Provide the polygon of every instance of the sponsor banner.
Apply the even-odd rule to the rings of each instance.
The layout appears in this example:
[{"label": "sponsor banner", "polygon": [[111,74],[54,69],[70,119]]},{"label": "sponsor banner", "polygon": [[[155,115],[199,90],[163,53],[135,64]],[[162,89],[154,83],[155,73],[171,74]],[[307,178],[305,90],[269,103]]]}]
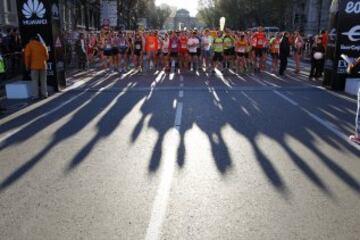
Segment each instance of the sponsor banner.
[{"label": "sponsor banner", "polygon": [[330,10],[329,33],[329,42],[327,48],[325,64],[325,74],[324,85],[331,85],[332,89],[343,90],[345,84],[345,80],[348,75],[346,71],[349,65],[341,57],[342,54],[349,56],[350,59],[354,59],[360,57],[360,24],[359,20],[360,16],[360,0],[333,0]]},{"label": "sponsor banner", "polygon": [[360,16],[360,0],[351,0],[349,1],[341,1],[339,11],[339,16],[341,19],[341,23],[339,24],[338,35],[339,39],[338,42],[339,46],[338,59],[339,64],[337,69],[337,73],[340,74],[346,75],[347,64],[341,64],[341,54],[347,55],[350,59],[352,58],[356,58],[360,57],[360,20],[359,22]]},{"label": "sponsor banner", "polygon": [[24,48],[32,37],[36,35],[40,38],[42,43],[47,47],[49,52],[48,71],[48,84],[54,86],[56,90],[58,90],[65,86],[59,82],[64,82],[65,77],[62,73],[57,71],[57,61],[60,61],[61,66],[61,59],[64,55],[60,53],[59,47],[55,47],[55,41],[58,39],[63,42],[60,32],[60,17],[58,0],[17,0],[19,27],[23,45]]}]

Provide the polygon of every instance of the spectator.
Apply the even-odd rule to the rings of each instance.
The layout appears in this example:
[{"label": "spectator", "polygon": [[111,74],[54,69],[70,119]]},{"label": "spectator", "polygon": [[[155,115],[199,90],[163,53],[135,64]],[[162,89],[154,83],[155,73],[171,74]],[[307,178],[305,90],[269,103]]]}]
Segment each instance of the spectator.
[{"label": "spectator", "polygon": [[324,30],[322,30],[320,34],[321,40],[321,42],[325,50],[327,47],[328,39],[328,35],[326,31]]},{"label": "spectator", "polygon": [[290,54],[290,46],[288,38],[288,34],[286,31],[283,35],[283,36],[280,43],[280,65],[279,74],[281,77],[284,73],[287,67],[288,62],[288,58]]},{"label": "spectator", "polygon": [[78,57],[78,65],[79,69],[85,70],[87,61],[87,56],[86,45],[84,35],[83,33],[80,33],[79,38],[76,42],[75,45],[75,51]]},{"label": "spectator", "polygon": [[315,78],[319,78],[322,74],[323,67],[322,66],[323,61],[325,57],[325,49],[322,43],[322,38],[321,36],[317,38],[316,43],[312,46],[311,53],[311,69],[309,77],[310,81],[311,80],[315,77]]},{"label": "spectator", "polygon": [[[357,112],[355,122],[355,134],[350,136],[350,140],[360,145],[360,87],[358,90],[358,101]],[[350,65],[348,71],[351,74],[355,74],[359,72],[360,70],[360,59],[359,57],[355,63]]]},{"label": "spectator", "polygon": [[47,83],[47,62],[49,58],[48,51],[46,47],[40,41],[39,36],[34,36],[26,46],[25,49],[25,63],[27,70],[31,70],[32,88],[32,95],[33,99],[39,99],[39,81],[40,79],[41,90],[41,94],[43,98],[48,98]]}]

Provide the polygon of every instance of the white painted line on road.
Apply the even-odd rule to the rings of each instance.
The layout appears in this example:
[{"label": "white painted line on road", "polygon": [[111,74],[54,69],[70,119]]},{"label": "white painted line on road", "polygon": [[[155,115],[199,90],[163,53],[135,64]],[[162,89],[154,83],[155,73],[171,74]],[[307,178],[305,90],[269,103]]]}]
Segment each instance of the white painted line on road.
[{"label": "white painted line on road", "polygon": [[219,97],[214,88],[213,88],[211,92],[214,97],[216,101],[216,102],[220,102],[221,101]]},{"label": "white painted line on road", "polygon": [[306,114],[319,123],[332,132],[340,138],[348,143],[355,148],[360,151],[360,146],[352,142],[347,135],[343,134],[338,128],[329,122],[323,119],[322,119],[309,111],[303,108],[301,108]]},{"label": "white painted line on road", "polygon": [[275,90],[273,92],[287,101],[293,105],[300,108],[303,112],[304,112],[311,118],[319,123],[326,128],[332,132],[336,135],[343,140],[347,142],[352,146],[358,150],[360,150],[360,146],[356,144],[349,140],[349,137],[344,134],[335,126],[329,122],[317,116],[309,111],[303,107],[302,107],[296,102],[290,98],[279,92]]},{"label": "white painted line on road", "polygon": [[270,82],[266,80],[263,80],[264,82],[271,86],[276,87],[280,87],[280,86],[274,83]]},{"label": "white painted line on road", "polygon": [[[160,183],[157,190],[155,199],[152,208],[150,221],[147,230],[145,240],[159,240],[161,235],[161,229],[165,219],[167,210],[173,177],[174,173],[177,154],[177,147],[179,143],[179,132],[181,127],[183,107],[183,103],[176,100],[176,110],[174,126],[175,131],[171,131],[169,136],[171,140],[175,140],[176,137],[176,143],[172,142],[170,145],[164,144],[163,145],[165,149],[163,157],[164,166],[162,174],[160,179]],[[183,97],[185,91],[181,90],[179,92],[179,97]]]},{"label": "white painted line on road", "polygon": [[299,106],[299,104],[285,95],[276,90],[272,91],[277,95],[279,96],[290,103],[291,104],[295,106]]},{"label": "white painted line on road", "polygon": [[179,127],[181,126],[182,118],[183,104],[182,102],[178,102],[177,105],[176,111],[175,122],[175,127]]},{"label": "white painted line on road", "polygon": [[[313,85],[313,84],[301,80],[297,80],[301,82],[306,86],[311,87],[313,88],[322,90],[332,95],[343,99],[346,100],[350,101],[354,103],[357,103],[357,100],[351,98],[342,94],[340,94],[336,92],[329,90],[322,86]],[[288,74],[285,76],[294,80],[297,79],[297,78]]]},{"label": "white painted line on road", "polygon": [[250,77],[249,78],[253,79],[255,81],[261,85],[263,86],[267,86],[267,84],[256,78],[250,75],[246,75]]},{"label": "white painted line on road", "polygon": [[[175,171],[176,161],[176,157],[177,153],[176,149],[179,143],[179,136],[178,129],[170,131],[168,136],[172,142],[169,145],[163,144],[164,152],[162,159],[163,164],[164,164],[162,173],[160,177],[160,183],[158,187],[152,208],[150,221],[146,233],[145,240],[159,240],[161,236],[161,232],[162,226],[165,220],[168,206],[173,177]],[[165,144],[167,139],[166,137],[164,142]]]}]

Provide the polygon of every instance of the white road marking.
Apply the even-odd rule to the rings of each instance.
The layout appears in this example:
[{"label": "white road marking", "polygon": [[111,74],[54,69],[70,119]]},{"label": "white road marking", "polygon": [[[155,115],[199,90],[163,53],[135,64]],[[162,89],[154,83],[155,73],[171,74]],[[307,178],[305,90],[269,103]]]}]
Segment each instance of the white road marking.
[{"label": "white road marking", "polygon": [[[164,149],[165,148],[162,162],[164,163],[163,171],[160,179],[160,183],[157,190],[155,199],[152,208],[150,220],[146,233],[145,240],[159,240],[161,235],[161,229],[163,225],[166,215],[172,183],[176,164],[177,151],[177,147],[179,143],[180,138],[179,133],[181,126],[182,119],[183,103],[177,100],[176,107],[176,112],[174,124],[174,129],[169,132],[169,137],[172,142],[171,144],[163,144]],[[184,92],[181,89],[179,92],[179,97],[183,97]]]},{"label": "white road marking", "polygon": [[329,122],[323,119],[312,113],[303,107],[302,107],[296,102],[290,98],[279,92],[275,90],[273,92],[287,101],[293,105],[300,108],[303,112],[304,112],[311,118],[329,130],[339,137],[341,139],[345,141],[358,150],[360,150],[360,146],[354,143],[350,140],[348,136],[343,133],[335,126]]},{"label": "white road marking", "polygon": [[258,83],[263,86],[267,86],[267,84],[256,78],[250,75],[247,75],[248,77],[252,79]]},{"label": "white road marking", "polygon": [[299,106],[299,104],[291,99],[285,95],[276,90],[272,91],[277,95],[289,102],[291,104],[295,106]]},{"label": "white road marking", "polygon": [[274,83],[270,82],[266,80],[263,80],[264,82],[271,86],[276,87],[280,87],[280,86]]},{"label": "white road marking", "polygon": [[176,111],[175,122],[175,127],[179,127],[181,126],[182,118],[183,104],[182,102],[178,102],[177,105]]},{"label": "white road marking", "polygon": [[345,141],[355,148],[360,151],[360,146],[352,142],[347,135],[343,134],[338,128],[329,122],[323,119],[322,119],[309,111],[303,108],[301,108],[307,115],[319,123],[332,132],[340,138]]}]

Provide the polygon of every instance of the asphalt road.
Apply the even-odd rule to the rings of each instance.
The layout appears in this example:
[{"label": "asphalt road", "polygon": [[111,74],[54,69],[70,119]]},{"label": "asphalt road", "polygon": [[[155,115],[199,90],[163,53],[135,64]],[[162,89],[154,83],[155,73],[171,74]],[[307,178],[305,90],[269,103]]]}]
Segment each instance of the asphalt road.
[{"label": "asphalt road", "polygon": [[213,75],[188,73],[167,75],[163,73],[129,74],[125,76],[100,71],[74,76],[71,80],[75,83],[68,90],[25,108],[0,120],[0,239],[12,240],[32,239],[36,240],[61,239],[147,239],[285,239],[337,239],[360,240],[360,148],[350,143],[346,137],[352,133],[355,115],[356,101],[346,96],[323,89],[315,82],[309,82],[305,76],[290,73],[282,79],[268,73],[241,75],[230,73]]}]

